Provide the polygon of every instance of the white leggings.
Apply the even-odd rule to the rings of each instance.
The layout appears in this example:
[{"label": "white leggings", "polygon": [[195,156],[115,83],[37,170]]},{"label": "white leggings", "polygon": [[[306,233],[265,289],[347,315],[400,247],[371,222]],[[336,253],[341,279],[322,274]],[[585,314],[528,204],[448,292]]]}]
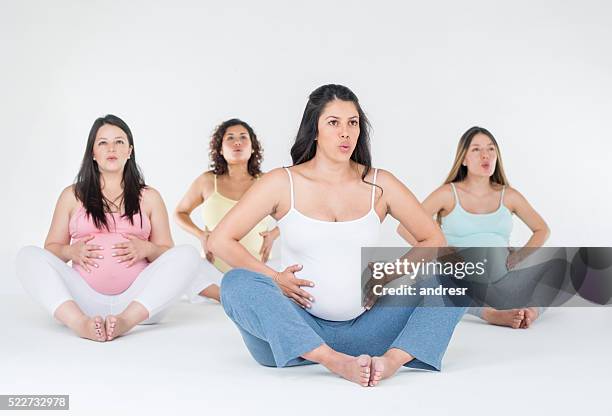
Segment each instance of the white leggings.
[{"label": "white leggings", "polygon": [[[199,296],[199,293],[206,288],[214,284],[221,287],[221,281],[224,275],[224,273],[219,270],[205,258],[201,258],[199,268],[194,279],[185,293],[191,303],[199,303],[205,300],[203,297]],[[280,264],[279,259],[269,259],[266,265],[267,265],[275,270],[279,270]]]},{"label": "white leggings", "polygon": [[197,250],[191,246],[176,246],[166,251],[142,271],[128,289],[118,295],[107,295],[97,292],[87,284],[80,274],[49,251],[33,246],[26,246],[18,252],[16,268],[17,274],[27,293],[54,315],[57,308],[66,301],[73,300],[85,314],[91,317],[98,315],[103,316],[121,313],[134,300],[143,305],[149,313],[149,318],[142,324],[158,323],[167,308],[185,292],[198,272],[201,260]]}]

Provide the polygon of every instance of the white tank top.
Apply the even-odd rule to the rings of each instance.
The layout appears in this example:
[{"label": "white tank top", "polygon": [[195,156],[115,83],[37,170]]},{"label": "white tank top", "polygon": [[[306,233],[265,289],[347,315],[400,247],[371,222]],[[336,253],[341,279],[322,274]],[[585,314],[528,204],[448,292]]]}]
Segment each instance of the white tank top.
[{"label": "white tank top", "polygon": [[[308,217],[295,209],[293,180],[289,169],[285,168],[289,176],[291,197],[291,208],[277,223],[280,230],[282,270],[291,265],[298,264],[303,265],[302,271],[295,273],[296,277],[313,281],[315,286],[311,288],[304,287],[315,299],[311,308],[306,310],[313,315],[326,320],[337,321],[351,320],[363,313],[364,309],[361,305],[361,247],[373,246],[378,240],[381,222],[374,208],[375,186],[372,186],[371,201],[371,208],[364,216],[354,220],[338,222],[324,221]],[[375,169],[372,183],[376,184],[377,169]]]}]

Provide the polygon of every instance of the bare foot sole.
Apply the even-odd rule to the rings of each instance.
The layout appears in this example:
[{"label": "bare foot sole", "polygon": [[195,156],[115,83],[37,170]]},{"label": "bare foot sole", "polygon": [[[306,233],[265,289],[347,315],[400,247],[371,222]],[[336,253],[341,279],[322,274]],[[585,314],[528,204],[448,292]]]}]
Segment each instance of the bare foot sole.
[{"label": "bare foot sole", "polygon": [[106,341],[106,334],[104,326],[104,322],[100,316],[96,316],[91,318],[85,316],[82,321],[74,328],[75,332],[82,338],[100,342]]},{"label": "bare foot sole", "polygon": [[525,310],[523,309],[497,310],[492,308],[486,308],[482,314],[482,318],[488,322],[495,325],[511,327],[511,328],[516,329],[520,328],[524,318],[525,318]]},{"label": "bare foot sole", "polygon": [[392,376],[398,371],[402,364],[395,362],[384,356],[378,357],[372,357],[371,368],[371,375],[369,383],[369,386],[375,386],[382,380],[388,378]]},{"label": "bare foot sole", "polygon": [[341,354],[343,357],[328,368],[333,372],[348,380],[356,383],[367,388],[370,378],[371,357],[367,355],[361,355],[357,357]]},{"label": "bare foot sole", "polygon": [[220,288],[217,284],[212,284],[207,287],[201,291],[198,295],[206,298],[215,300],[220,303]]},{"label": "bare foot sole", "polygon": [[112,315],[108,315],[105,321],[107,340],[109,341],[122,335],[129,331],[134,325],[131,325],[124,319],[119,316]]},{"label": "bare foot sole", "polygon": [[524,318],[522,322],[520,327],[524,329],[526,329],[530,327],[533,323],[539,316],[539,312],[538,308],[532,307],[527,308],[523,309],[524,313]]}]

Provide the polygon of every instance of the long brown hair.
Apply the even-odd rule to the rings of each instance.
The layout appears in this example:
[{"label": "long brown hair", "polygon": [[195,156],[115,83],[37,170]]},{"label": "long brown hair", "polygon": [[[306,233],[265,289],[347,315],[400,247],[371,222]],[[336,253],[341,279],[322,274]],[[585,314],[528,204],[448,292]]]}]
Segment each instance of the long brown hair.
[{"label": "long brown hair", "polygon": [[[509,186],[509,182],[506,176],[503,165],[500,149],[498,144],[492,133],[483,127],[473,126],[468,129],[461,137],[458,144],[454,161],[451,169],[443,184],[449,184],[455,182],[461,182],[467,177],[468,171],[468,167],[463,165],[464,160],[473,139],[478,134],[483,134],[489,137],[495,148],[497,156],[497,160],[494,172],[489,179],[491,183],[498,184],[504,186]],[[441,221],[440,211],[437,215],[438,224]]]}]

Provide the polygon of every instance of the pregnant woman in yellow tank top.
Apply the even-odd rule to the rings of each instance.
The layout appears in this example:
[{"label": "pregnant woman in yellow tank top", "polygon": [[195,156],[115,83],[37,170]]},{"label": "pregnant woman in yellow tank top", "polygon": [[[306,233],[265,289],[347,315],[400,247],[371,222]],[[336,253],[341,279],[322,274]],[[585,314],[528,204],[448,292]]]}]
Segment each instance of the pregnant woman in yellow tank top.
[{"label": "pregnant woman in yellow tank top", "polygon": [[[250,125],[238,119],[230,119],[218,126],[212,136],[210,143],[210,151],[211,169],[197,177],[177,206],[175,212],[176,221],[182,228],[199,239],[206,259],[203,263],[198,277],[187,294],[193,301],[206,297],[220,301],[219,287],[223,274],[231,269],[229,265],[211,253],[207,248],[207,241],[210,233],[250,187],[262,174],[260,167],[262,159],[262,149],[256,135]],[[268,218],[264,218],[251,229],[240,241],[248,252],[264,262],[268,261],[273,243],[279,234],[278,227],[268,231]],[[201,204],[204,229],[197,226],[191,218],[191,213]]]}]

